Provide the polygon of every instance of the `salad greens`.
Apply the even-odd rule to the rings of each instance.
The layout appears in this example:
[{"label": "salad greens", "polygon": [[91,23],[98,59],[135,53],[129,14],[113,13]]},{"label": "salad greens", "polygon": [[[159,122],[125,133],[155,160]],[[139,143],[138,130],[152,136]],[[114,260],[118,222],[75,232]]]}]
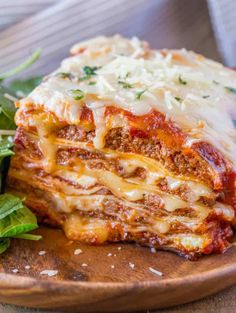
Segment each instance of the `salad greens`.
[{"label": "salad greens", "polygon": [[24,62],[18,66],[8,71],[1,74],[0,75],[0,80],[2,81],[7,78],[11,77],[21,72],[29,67],[34,63],[35,63],[40,56],[41,50],[42,49],[36,49],[38,50],[34,51],[32,55]]},{"label": "salad greens", "polygon": [[16,95],[20,97],[28,95],[35,87],[39,85],[43,77],[37,76],[24,80],[15,80],[10,84],[10,88]]},{"label": "salad greens", "polygon": [[6,251],[10,244],[11,238],[18,238],[30,240],[38,240],[42,238],[40,236],[27,233],[37,228],[37,220],[34,214],[23,204],[23,200],[16,196],[8,193],[4,193],[5,180],[9,164],[9,157],[15,154],[12,150],[13,144],[13,138],[16,127],[14,120],[15,111],[14,100],[26,95],[40,83],[41,79],[40,77],[34,77],[24,80],[13,80],[8,86],[4,84],[4,80],[17,74],[29,67],[40,57],[40,51],[38,48],[25,62],[13,69],[0,75],[0,193],[0,254]]}]

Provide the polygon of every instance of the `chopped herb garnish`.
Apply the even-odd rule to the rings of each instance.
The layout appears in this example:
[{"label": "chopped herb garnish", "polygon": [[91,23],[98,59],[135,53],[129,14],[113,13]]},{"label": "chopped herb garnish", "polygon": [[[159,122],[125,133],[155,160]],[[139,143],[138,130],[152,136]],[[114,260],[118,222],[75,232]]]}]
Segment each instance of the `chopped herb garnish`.
[{"label": "chopped herb garnish", "polygon": [[187,84],[187,81],[183,80],[181,76],[182,75],[179,75],[178,80],[180,84],[185,85]]},{"label": "chopped herb garnish", "polygon": [[87,84],[89,85],[96,85],[96,82],[92,81]]},{"label": "chopped herb garnish", "polygon": [[176,100],[180,102],[181,100],[181,98],[179,97],[175,97],[175,101]]},{"label": "chopped herb garnish", "polygon": [[207,95],[203,95],[202,98],[205,99],[209,98],[211,96]]},{"label": "chopped herb garnish", "polygon": [[125,81],[123,81],[119,80],[118,83],[124,87],[122,88],[128,89],[133,88],[133,85]]},{"label": "chopped herb garnish", "polygon": [[214,80],[212,82],[217,85],[219,85],[219,82],[218,82]]},{"label": "chopped herb garnish", "polygon": [[79,89],[74,89],[76,90],[71,90],[72,94],[73,93],[75,101],[76,100],[80,100],[84,98],[84,92],[83,91]]},{"label": "chopped herb garnish", "polygon": [[62,78],[69,78],[70,79],[74,76],[70,73],[64,72],[60,72],[55,75],[58,76]]},{"label": "chopped herb garnish", "polygon": [[88,76],[96,75],[96,72],[100,67],[95,66],[95,67],[86,66],[84,67],[83,68],[84,73]]},{"label": "chopped herb garnish", "polygon": [[136,92],[136,99],[140,100],[140,99],[146,90],[143,90]]},{"label": "chopped herb garnish", "polygon": [[235,87],[225,86],[224,88],[228,91],[233,92],[231,93],[236,93],[236,88]]},{"label": "chopped herb garnish", "polygon": [[87,80],[91,78],[91,76],[86,76],[88,75],[80,77],[79,76],[78,81],[83,81]]},{"label": "chopped herb garnish", "polygon": [[90,79],[92,75],[93,76],[96,75],[96,71],[100,68],[102,67],[93,66],[95,67],[86,66],[84,68],[83,66],[83,71],[85,75],[85,76],[80,77],[79,80],[80,81],[82,81]]}]

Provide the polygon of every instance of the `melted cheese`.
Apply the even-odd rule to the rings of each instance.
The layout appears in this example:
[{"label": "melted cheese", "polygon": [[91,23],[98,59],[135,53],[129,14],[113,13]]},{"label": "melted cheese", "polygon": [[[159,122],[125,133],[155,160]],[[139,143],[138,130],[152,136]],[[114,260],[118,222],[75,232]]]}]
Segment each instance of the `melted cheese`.
[{"label": "melted cheese", "polygon": [[[131,173],[139,167],[143,168],[147,170],[147,176],[144,182],[148,185],[155,185],[159,179],[163,178],[167,178],[167,186],[172,192],[182,186],[188,187],[192,195],[189,195],[189,201],[194,202],[198,200],[202,196],[209,196],[212,194],[212,190],[209,187],[202,183],[192,180],[192,178],[184,176],[176,176],[163,167],[159,162],[153,159],[140,155],[129,153],[111,152],[113,151],[105,150],[108,151],[106,155],[108,158],[112,156],[119,155],[119,164],[124,168],[126,173]],[[132,179],[134,178],[128,180],[138,183],[141,179]]]},{"label": "melted cheese", "polygon": [[[112,222],[105,220],[105,221],[99,218],[87,218],[79,216],[80,215],[72,214],[64,224],[64,230],[68,238],[72,240],[77,240],[88,243],[98,243],[100,244],[108,240],[109,236],[110,228],[114,228],[117,226],[125,238],[128,232],[134,233],[141,232],[150,231],[150,227],[143,225],[131,226],[118,222]],[[156,225],[157,229],[153,228],[152,230],[160,234],[165,234],[165,237],[168,241],[168,248],[172,247],[175,249],[185,249],[188,251],[199,251],[203,250],[206,246],[210,244],[212,239],[206,235],[186,233],[180,233],[172,235],[166,234],[166,229],[168,228],[168,224],[161,221],[161,223]]]},{"label": "melted cheese", "polygon": [[172,239],[176,246],[181,246],[187,250],[197,250],[199,251],[211,243],[211,239],[206,235],[188,234],[177,234],[170,236],[170,238],[171,241]]},{"label": "melted cheese", "polygon": [[[118,161],[120,166],[123,167],[126,174],[132,173],[136,169],[140,167],[146,170],[147,177],[145,179],[135,178],[128,178],[122,181],[124,181],[138,185],[141,183],[147,185],[156,186],[160,178],[166,178],[168,187],[170,191],[174,191],[181,187],[187,187],[188,189],[186,196],[189,202],[192,203],[196,202],[201,196],[209,197],[214,196],[213,191],[206,185],[198,181],[194,181],[189,177],[180,175],[176,176],[172,173],[163,167],[163,165],[156,160],[141,155],[110,150],[111,149],[101,149],[108,161],[113,159]],[[34,161],[31,166],[35,166],[36,168],[41,165],[46,170],[44,171],[54,173],[55,176],[59,169],[61,169],[59,176],[66,174],[68,179],[82,185],[84,188],[88,188],[86,184],[81,184],[81,180],[78,182],[78,177],[85,171],[84,167],[87,161],[77,160],[74,166],[76,170],[77,175],[67,174],[63,167],[56,164],[56,152],[59,147],[69,147],[71,146],[81,148],[92,152],[96,152],[94,148],[83,142],[73,142],[53,137],[55,136],[50,136],[47,140],[45,139],[44,130],[40,130],[41,137],[39,137],[39,144],[44,155],[43,164],[39,162]],[[127,195],[132,196],[138,200],[142,194],[142,190],[133,192],[127,191]],[[91,171],[87,173],[87,179],[89,179],[89,175],[93,176],[95,172]],[[38,137],[31,135],[31,138],[37,142]],[[104,183],[101,177],[99,182]],[[156,188],[152,188],[153,191],[159,190]],[[31,163],[31,159],[27,161]],[[115,192],[119,192],[117,188]],[[26,168],[27,164],[25,164]]]},{"label": "melted cheese", "polygon": [[[38,176],[34,176],[31,172],[31,184],[46,191],[50,191],[60,204],[60,210],[70,213],[75,208],[82,210],[92,210],[99,207],[102,208],[102,202],[104,198],[93,194],[97,192],[104,186],[109,189],[112,193],[126,205],[136,210],[132,214],[144,210],[145,206],[141,203],[136,203],[136,201],[143,199],[144,195],[154,194],[158,195],[163,203],[166,210],[171,213],[180,208],[191,208],[197,213],[197,219],[204,220],[212,209],[217,215],[221,215],[226,221],[231,221],[235,216],[234,211],[231,207],[221,203],[216,203],[211,209],[206,206],[196,202],[191,205],[175,196],[163,193],[153,186],[150,186],[142,184],[132,184],[112,173],[107,171],[82,169],[80,167],[78,171],[71,171],[62,169],[54,172],[54,176],[46,176],[45,178]],[[15,169],[11,168],[8,175],[23,181],[28,182],[28,178],[29,172],[23,169]],[[193,230],[196,223],[196,219],[183,216],[178,218],[179,221]],[[64,181],[58,180],[56,178],[60,176],[87,189],[83,189],[77,188],[73,185],[69,185]],[[175,216],[171,215],[165,219],[170,224],[176,220]],[[99,202],[93,201],[98,199]],[[101,185],[97,185],[97,183],[101,183]],[[86,195],[90,195],[90,197],[86,197]]]},{"label": "melted cheese", "polygon": [[[72,51],[78,54],[63,61],[60,68],[50,76],[26,98],[19,102],[20,110],[27,110],[33,107],[43,106],[45,110],[53,112],[59,119],[71,124],[79,124],[82,105],[86,105],[92,110],[96,126],[96,136],[94,140],[95,147],[99,148],[103,147],[106,130],[106,125],[104,125],[104,108],[109,105],[116,106],[129,111],[135,115],[143,115],[154,109],[162,112],[179,125],[187,135],[186,145],[199,140],[203,140],[209,142],[215,146],[235,165],[236,159],[235,131],[232,119],[235,108],[236,95],[225,87],[229,86],[236,89],[236,74],[232,71],[215,62],[193,53],[185,50],[172,50],[164,51],[148,50],[145,43],[141,42],[137,39],[129,40],[118,36],[109,38],[101,37],[75,46]],[[78,81],[78,77],[84,76],[83,66],[102,66],[91,79]],[[85,97],[81,100],[75,100],[71,90],[78,89],[83,90]],[[59,72],[68,72],[76,77],[70,80],[60,77]],[[125,88],[119,81],[127,82],[133,88]],[[141,97],[137,100],[137,92],[145,90]],[[94,85],[89,84],[90,80],[94,81]]]}]

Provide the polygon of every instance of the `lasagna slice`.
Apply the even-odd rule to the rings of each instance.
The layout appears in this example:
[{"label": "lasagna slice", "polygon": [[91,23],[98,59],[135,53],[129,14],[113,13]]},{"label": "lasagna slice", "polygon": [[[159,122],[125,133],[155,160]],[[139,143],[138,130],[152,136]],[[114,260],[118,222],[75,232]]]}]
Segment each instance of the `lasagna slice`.
[{"label": "lasagna slice", "polygon": [[75,45],[71,50],[71,56],[63,61],[60,68],[45,78],[41,84],[28,96],[17,103],[16,123],[18,127],[15,139],[15,155],[12,159],[8,177],[8,190],[25,198],[26,205],[36,212],[42,222],[61,227],[69,239],[94,244],[123,241],[136,242],[142,245],[174,251],[189,258],[227,250],[235,222],[236,197],[235,193],[236,135],[232,117],[236,99],[236,74],[231,70],[198,54],[184,50],[151,50],[146,42],[114,36],[110,38],[100,37]]}]

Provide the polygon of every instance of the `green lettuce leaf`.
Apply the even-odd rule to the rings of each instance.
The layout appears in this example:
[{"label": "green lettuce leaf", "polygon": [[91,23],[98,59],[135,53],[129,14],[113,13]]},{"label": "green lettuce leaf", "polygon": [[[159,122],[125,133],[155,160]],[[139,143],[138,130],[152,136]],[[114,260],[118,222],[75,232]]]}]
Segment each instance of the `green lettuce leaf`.
[{"label": "green lettuce leaf", "polygon": [[29,209],[24,206],[23,207],[15,211],[8,215],[4,218],[0,220],[0,237],[10,237],[34,230],[38,227],[37,220],[35,216]]},{"label": "green lettuce leaf", "polygon": [[15,211],[20,209],[24,207],[23,206],[21,199],[19,199],[19,198],[7,193],[0,195],[0,222],[1,224],[1,220],[5,218],[9,215]]},{"label": "green lettuce leaf", "polygon": [[24,239],[28,240],[37,241],[43,238],[42,237],[41,235],[37,235],[26,233],[22,233],[24,234],[15,235],[17,236],[12,236],[12,238]]},{"label": "green lettuce leaf", "polygon": [[9,130],[14,130],[16,127],[14,120],[15,113],[16,111],[14,103],[10,100],[5,97],[5,94],[9,94],[13,96],[16,96],[8,89],[0,84],[0,129]]},{"label": "green lettuce leaf", "polygon": [[0,254],[1,254],[7,250],[10,245],[10,239],[8,238],[0,238]]},{"label": "green lettuce leaf", "polygon": [[8,71],[1,74],[0,75],[0,81],[5,80],[5,79],[13,76],[25,70],[31,66],[31,65],[37,61],[40,56],[41,52],[41,49],[38,49],[34,51],[31,56],[22,63],[16,67]]},{"label": "green lettuce leaf", "polygon": [[42,77],[38,76],[37,76],[24,80],[15,80],[10,84],[9,88],[18,96],[27,96],[33,89],[39,85],[42,80]]}]

